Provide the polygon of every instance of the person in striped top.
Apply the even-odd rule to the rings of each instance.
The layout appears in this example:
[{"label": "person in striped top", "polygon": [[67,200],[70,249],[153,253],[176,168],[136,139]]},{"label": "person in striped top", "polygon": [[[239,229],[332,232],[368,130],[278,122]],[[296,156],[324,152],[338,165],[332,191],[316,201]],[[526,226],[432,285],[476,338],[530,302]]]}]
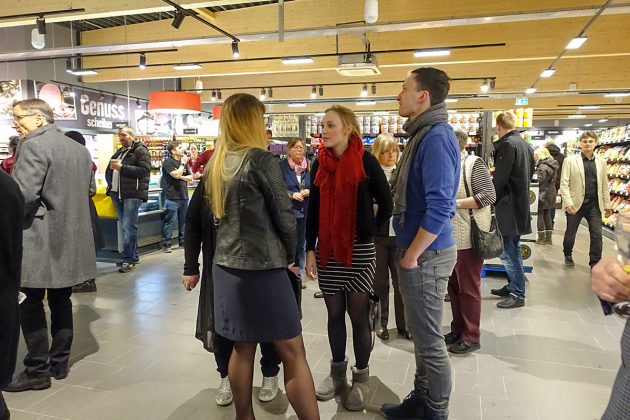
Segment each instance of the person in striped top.
[{"label": "person in striped top", "polygon": [[480,284],[483,261],[472,249],[471,236],[471,217],[474,217],[480,229],[489,231],[491,222],[491,205],[496,201],[496,193],[487,167],[482,159],[476,156],[468,154],[465,149],[468,138],[467,133],[460,129],[455,129],[455,134],[458,140],[461,151],[461,170],[459,186],[456,197],[456,205],[457,211],[453,221],[454,233],[457,246],[457,262],[448,283],[448,291],[451,301],[451,309],[453,317],[451,325],[451,332],[445,335],[445,341],[450,352],[457,354],[465,354],[480,348],[480,333],[479,329],[481,306]]}]

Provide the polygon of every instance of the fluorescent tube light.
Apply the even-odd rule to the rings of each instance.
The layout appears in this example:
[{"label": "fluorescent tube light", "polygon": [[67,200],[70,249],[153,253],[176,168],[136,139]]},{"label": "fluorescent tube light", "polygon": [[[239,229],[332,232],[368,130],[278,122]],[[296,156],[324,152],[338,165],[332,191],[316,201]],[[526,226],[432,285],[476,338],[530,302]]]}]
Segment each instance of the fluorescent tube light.
[{"label": "fluorescent tube light", "polygon": [[202,66],[198,64],[194,63],[189,63],[187,64],[177,64],[173,66],[173,69],[176,70],[191,70],[198,69],[202,68]]},{"label": "fluorescent tube light", "polygon": [[578,110],[579,109],[582,110],[596,110],[600,108],[600,106],[596,105],[586,105],[584,106],[579,106]]},{"label": "fluorescent tube light", "polygon": [[447,103],[454,103],[458,102],[458,99],[454,98],[448,98],[444,101]]},{"label": "fluorescent tube light", "polygon": [[578,114],[574,115],[569,115],[568,118],[571,119],[585,119],[586,117],[586,115]]},{"label": "fluorescent tube light", "polygon": [[365,106],[369,106],[376,105],[376,102],[374,101],[360,101],[356,102],[356,105]]},{"label": "fluorescent tube light", "polygon": [[545,69],[540,75],[540,77],[544,78],[548,78],[552,76],[555,72],[555,69]]},{"label": "fluorescent tube light", "polygon": [[625,97],[630,96],[630,93],[624,92],[619,92],[617,93],[608,93],[603,96],[606,97],[614,97],[612,98],[619,97]]},{"label": "fluorescent tube light", "polygon": [[427,57],[432,57],[449,56],[451,52],[450,49],[435,49],[431,50],[419,50],[414,52],[414,57],[418,58]]},{"label": "fluorescent tube light", "polygon": [[78,76],[90,75],[94,75],[99,74],[97,71],[89,69],[75,69],[71,71],[71,74]]},{"label": "fluorescent tube light", "polygon": [[579,48],[585,43],[588,38],[586,37],[575,37],[569,42],[565,48],[570,50]]},{"label": "fluorescent tube light", "polygon": [[536,92],[537,90],[536,88],[530,87],[531,88],[527,88],[525,91],[526,94],[532,94]]},{"label": "fluorescent tube light", "polygon": [[598,120],[599,123],[603,123],[608,122],[608,119],[605,118],[603,119]]},{"label": "fluorescent tube light", "polygon": [[585,126],[583,127],[590,127],[594,124],[588,123],[583,125]]},{"label": "fluorescent tube light", "polygon": [[284,58],[281,60],[283,64],[310,64],[314,62],[314,60],[310,57],[296,57],[292,58]]},{"label": "fluorescent tube light", "polygon": [[306,104],[304,103],[289,103],[288,106],[289,107],[295,108],[302,107],[306,107]]}]

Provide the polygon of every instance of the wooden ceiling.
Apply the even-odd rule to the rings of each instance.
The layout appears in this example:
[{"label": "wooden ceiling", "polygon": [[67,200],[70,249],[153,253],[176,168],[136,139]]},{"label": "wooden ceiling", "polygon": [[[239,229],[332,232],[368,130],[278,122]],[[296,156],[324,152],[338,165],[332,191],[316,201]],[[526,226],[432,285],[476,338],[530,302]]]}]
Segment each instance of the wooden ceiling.
[{"label": "wooden ceiling", "polygon": [[[330,103],[339,102],[358,110],[396,110],[395,98],[407,71],[422,66],[435,66],[443,69],[454,79],[495,77],[495,89],[483,95],[480,91],[482,80],[453,80],[451,94],[459,99],[449,107],[464,111],[514,108],[515,97],[525,96],[524,91],[536,81],[537,92],[529,97],[529,107],[534,107],[536,118],[561,119],[577,112],[587,114],[591,118],[630,118],[630,96],[616,99],[602,96],[604,92],[630,90],[630,2],[615,0],[585,33],[589,40],[579,49],[568,51],[554,66],[556,73],[549,79],[539,79],[540,72],[549,66],[605,2],[601,0],[513,0],[456,1],[392,0],[379,2],[379,19],[373,26],[363,23],[364,0],[295,0],[284,4],[284,41],[279,41],[280,4],[262,5],[212,13],[204,8],[247,2],[178,0],[182,7],[196,11],[206,20],[240,39],[240,61],[232,57],[231,40],[191,17],[186,17],[180,29],[173,28],[168,19],[82,32],[80,45],[106,48],[128,44],[140,44],[149,52],[151,45],[170,45],[178,51],[147,55],[147,69],[138,69],[139,54],[84,58],[82,67],[98,69],[99,75],[84,78],[86,83],[148,79],[182,78],[182,89],[194,89],[197,78],[203,82],[202,100],[210,103],[211,89],[221,89],[223,99],[240,90],[258,95],[262,87],[273,87],[273,97],[265,101],[271,112],[296,112],[286,104],[291,101],[308,103],[300,112],[322,112]],[[343,77],[336,72],[338,56],[314,57],[313,64],[283,65],[279,57],[359,52],[365,49],[360,33],[365,33],[373,51],[409,50],[395,53],[375,53],[382,74],[370,77]],[[168,11],[174,8],[159,0],[109,1],[85,0],[73,6],[86,8],[84,12],[46,18],[50,22]],[[68,8],[68,0],[49,0],[44,7],[39,0],[21,0],[4,9],[3,16]],[[501,46],[452,49],[449,57],[415,59],[412,51],[417,49],[483,45],[505,44]],[[376,83],[376,93],[360,99],[361,84],[343,85],[356,82]],[[202,69],[177,71],[171,67],[176,63],[201,63]],[[311,100],[311,85],[324,85],[324,95]],[[32,19],[0,21],[0,27],[32,23]],[[375,100],[377,105],[365,107],[354,104],[358,99]],[[583,105],[599,105],[597,110],[577,110]]]}]

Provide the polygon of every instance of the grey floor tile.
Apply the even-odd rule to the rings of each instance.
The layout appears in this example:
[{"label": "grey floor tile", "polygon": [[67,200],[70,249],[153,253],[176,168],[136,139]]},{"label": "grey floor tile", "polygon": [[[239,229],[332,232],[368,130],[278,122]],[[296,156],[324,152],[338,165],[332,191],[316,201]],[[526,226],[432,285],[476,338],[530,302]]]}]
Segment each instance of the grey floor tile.
[{"label": "grey floor tile", "polygon": [[28,411],[42,414],[71,419],[85,419],[79,414],[82,410],[105,395],[101,392],[95,390],[68,385],[56,393],[29,408]]}]

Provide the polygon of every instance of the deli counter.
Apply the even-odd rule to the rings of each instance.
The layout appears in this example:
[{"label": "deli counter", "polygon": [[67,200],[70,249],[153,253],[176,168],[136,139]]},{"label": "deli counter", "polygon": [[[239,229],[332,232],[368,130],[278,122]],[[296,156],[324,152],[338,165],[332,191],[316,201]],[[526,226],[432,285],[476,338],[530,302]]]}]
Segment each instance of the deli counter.
[{"label": "deli counter", "polygon": [[[149,187],[148,200],[140,204],[138,218],[138,248],[139,255],[161,249],[162,234],[163,200],[162,190],[159,186],[159,176],[152,176]],[[97,189],[96,194],[92,199],[95,205],[99,219],[100,226],[105,246],[97,252],[97,260],[104,262],[120,262],[123,249],[122,227],[118,222],[115,207],[110,197],[106,195],[107,185],[103,179],[97,179]],[[198,181],[188,187],[190,198],[198,182]],[[176,242],[178,233],[177,226],[174,227],[173,236]]]}]

